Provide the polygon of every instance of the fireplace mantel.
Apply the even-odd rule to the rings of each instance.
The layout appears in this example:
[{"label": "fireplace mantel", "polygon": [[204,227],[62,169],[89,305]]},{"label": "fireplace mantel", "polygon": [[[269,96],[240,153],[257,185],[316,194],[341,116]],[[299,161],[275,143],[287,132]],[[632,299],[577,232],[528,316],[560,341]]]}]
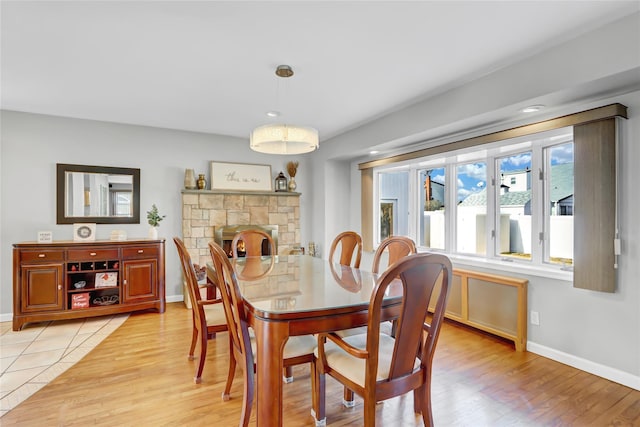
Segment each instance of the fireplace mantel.
[{"label": "fireplace mantel", "polygon": [[278,225],[278,255],[288,255],[295,247],[300,246],[300,193],[294,192],[231,191],[219,190],[182,190],[182,229],[184,242],[195,264],[204,265],[211,260],[207,243],[214,240],[214,231],[216,227],[235,225]]},{"label": "fireplace mantel", "polygon": [[222,190],[188,190],[184,189],[186,190],[182,190],[182,194],[211,194],[234,195],[255,195],[264,196],[262,195],[285,197],[296,197],[302,194],[298,192],[291,192],[257,191],[244,191]]}]

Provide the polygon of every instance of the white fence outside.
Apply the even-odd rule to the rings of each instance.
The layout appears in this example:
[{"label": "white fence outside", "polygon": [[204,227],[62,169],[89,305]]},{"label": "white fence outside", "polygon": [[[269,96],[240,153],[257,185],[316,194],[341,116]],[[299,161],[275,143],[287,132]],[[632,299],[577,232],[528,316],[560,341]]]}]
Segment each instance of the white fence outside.
[{"label": "white fence outside", "polygon": [[[461,208],[458,212],[457,225],[457,253],[486,254],[486,215],[482,213],[470,212],[463,212]],[[500,218],[500,252],[531,253],[532,238],[531,227],[531,216],[502,214]],[[573,216],[550,216],[549,245],[550,257],[573,259]],[[441,249],[445,248],[445,218],[444,211],[424,211],[424,246]]]}]

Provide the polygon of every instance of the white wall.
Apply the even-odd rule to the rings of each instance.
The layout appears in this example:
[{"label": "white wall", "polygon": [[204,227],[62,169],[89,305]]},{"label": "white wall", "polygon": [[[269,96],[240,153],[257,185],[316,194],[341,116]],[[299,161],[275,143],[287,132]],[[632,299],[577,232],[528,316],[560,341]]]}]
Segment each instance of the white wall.
[{"label": "white wall", "polygon": [[[130,238],[147,237],[148,227],[146,213],[154,202],[167,218],[160,223],[159,236],[166,239],[166,294],[169,301],[182,299],[181,276],[177,253],[171,238],[182,235],[181,191],[183,187],[185,169],[190,168],[209,177],[209,161],[214,160],[250,163],[271,164],[274,178],[280,170],[286,171],[286,162],[295,158],[260,154],[250,150],[248,140],[222,136],[31,114],[1,111],[1,138],[0,201],[2,208],[0,228],[1,247],[0,276],[0,320],[10,320],[12,311],[12,243],[36,240],[36,231],[51,230],[55,240],[72,240],[72,225],[56,225],[56,163],[64,163],[137,168],[141,169],[141,223],[121,225],[97,224],[97,239],[108,239],[112,229],[124,229]],[[301,162],[296,179],[301,197],[301,239],[303,244],[308,241],[310,225],[308,202],[311,185],[308,157],[295,156]]]}]

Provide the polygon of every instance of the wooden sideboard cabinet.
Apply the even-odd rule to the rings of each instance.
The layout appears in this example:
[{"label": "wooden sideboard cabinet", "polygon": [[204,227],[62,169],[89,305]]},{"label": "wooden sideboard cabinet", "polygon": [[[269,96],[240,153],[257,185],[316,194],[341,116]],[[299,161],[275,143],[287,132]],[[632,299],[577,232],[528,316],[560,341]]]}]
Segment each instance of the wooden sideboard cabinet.
[{"label": "wooden sideboard cabinet", "polygon": [[165,239],[153,240],[97,241],[86,242],[62,241],[47,244],[30,242],[13,244],[13,330],[18,331],[27,323],[44,321],[90,317],[143,310],[154,309],[161,313],[165,311]]}]

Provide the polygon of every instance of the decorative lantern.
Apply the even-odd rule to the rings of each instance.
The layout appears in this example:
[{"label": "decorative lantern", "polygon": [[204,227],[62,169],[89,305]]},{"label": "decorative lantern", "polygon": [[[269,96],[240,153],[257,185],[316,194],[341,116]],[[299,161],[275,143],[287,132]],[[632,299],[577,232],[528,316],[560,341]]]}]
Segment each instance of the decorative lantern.
[{"label": "decorative lantern", "polygon": [[282,170],[277,177],[275,179],[275,191],[278,192],[284,192],[288,191],[287,183],[287,179],[283,173]]}]

